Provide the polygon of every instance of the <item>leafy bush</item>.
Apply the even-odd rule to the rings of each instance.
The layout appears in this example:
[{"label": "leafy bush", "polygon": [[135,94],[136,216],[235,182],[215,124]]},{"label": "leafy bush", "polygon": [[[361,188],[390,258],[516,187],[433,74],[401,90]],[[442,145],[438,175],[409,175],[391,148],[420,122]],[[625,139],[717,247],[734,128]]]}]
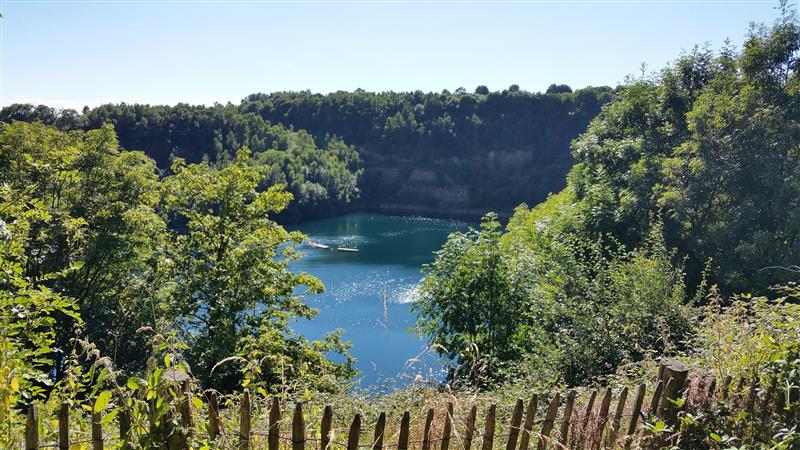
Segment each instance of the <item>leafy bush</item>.
[{"label": "leafy bush", "polygon": [[[568,234],[551,234],[555,228],[543,226],[526,240],[514,239],[504,240],[494,216],[486,216],[480,229],[451,235],[433,264],[427,268],[420,301],[415,307],[420,313],[420,329],[429,337],[436,349],[451,360],[450,379],[486,385],[521,376],[540,382],[546,379],[574,385],[601,375],[613,373],[620,363],[641,358],[648,352],[670,351],[670,345],[686,336],[689,330],[689,310],[685,305],[681,271],[655,232],[646,248],[628,252],[619,247],[609,248],[595,241]],[[539,212],[519,209],[508,229],[511,236],[518,232],[526,214],[537,216]]]}]

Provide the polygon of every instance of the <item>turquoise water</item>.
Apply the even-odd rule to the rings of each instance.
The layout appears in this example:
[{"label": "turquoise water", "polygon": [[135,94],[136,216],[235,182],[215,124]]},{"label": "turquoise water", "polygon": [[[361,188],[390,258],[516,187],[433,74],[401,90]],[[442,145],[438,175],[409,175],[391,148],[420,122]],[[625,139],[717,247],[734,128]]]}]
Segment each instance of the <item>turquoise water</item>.
[{"label": "turquoise water", "polygon": [[[291,227],[307,234],[313,241],[331,246],[331,251],[303,245],[304,257],[292,265],[292,271],[305,271],[318,277],[325,284],[326,292],[308,297],[310,305],[320,310],[315,320],[298,322],[293,328],[310,339],[319,339],[328,331],[338,328],[345,329],[344,338],[352,343],[351,353],[357,358],[357,367],[362,373],[357,377],[360,387],[384,390],[404,385],[419,376],[428,380],[441,378],[441,363],[428,349],[426,342],[409,329],[414,327],[416,318],[410,309],[417,297],[422,265],[433,261],[433,252],[441,247],[450,232],[467,229],[467,223],[448,220],[357,213],[304,223]],[[358,253],[339,252],[332,249],[339,246],[358,248]]]}]

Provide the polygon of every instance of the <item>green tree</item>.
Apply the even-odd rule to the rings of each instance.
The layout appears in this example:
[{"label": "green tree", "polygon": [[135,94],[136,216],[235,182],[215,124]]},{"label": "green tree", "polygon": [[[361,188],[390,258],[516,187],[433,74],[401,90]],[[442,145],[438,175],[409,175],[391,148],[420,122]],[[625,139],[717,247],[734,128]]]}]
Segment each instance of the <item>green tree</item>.
[{"label": "green tree", "polygon": [[501,229],[496,215],[490,214],[483,218],[480,229],[452,234],[436,255],[436,260],[424,269],[426,274],[421,289],[421,300],[413,305],[413,309],[421,315],[418,324],[422,333],[429,337],[435,348],[453,362],[450,372],[450,378],[482,383],[502,378],[502,362],[512,359],[520,350],[520,325],[526,297],[524,290],[514,282],[509,260],[500,245]]},{"label": "green tree", "polygon": [[20,412],[22,407],[32,399],[42,397],[51,385],[51,373],[57,353],[56,338],[59,323],[68,320],[77,324],[81,323],[77,306],[73,300],[65,297],[47,287],[49,283],[79,268],[79,264],[75,264],[57,273],[40,273],[35,276],[28,275],[25,269],[36,256],[26,253],[26,244],[31,235],[37,233],[36,225],[55,220],[42,202],[31,197],[26,192],[12,191],[6,184],[0,187],[0,448],[18,448],[22,443],[15,440],[21,436],[14,431],[21,429],[24,418]]},{"label": "green tree", "polygon": [[687,258],[689,287],[697,286],[707,261],[713,261],[710,274],[725,296],[737,292],[764,292],[771,285],[788,281],[785,272],[760,269],[795,263],[800,259],[800,183],[796,174],[800,172],[800,136],[797,53],[800,48],[800,29],[792,11],[787,9],[772,27],[754,26],[740,54],[728,46],[715,56],[708,50],[695,48],[654,79],[636,80],[625,86],[573,145],[576,162],[568,182],[580,207],[586,211],[586,229],[609,234],[632,248],[640,245],[652,226],[653,212],[663,219],[666,243]]},{"label": "green tree", "polygon": [[[111,126],[87,132],[62,132],[39,123],[31,124],[16,122],[0,128],[0,176],[7,184],[10,194],[37,206],[43,212],[32,218],[24,242],[25,262],[21,276],[40,281],[41,286],[74,300],[85,320],[84,333],[105,354],[114,357],[123,368],[141,367],[145,359],[143,340],[134,331],[144,324],[153,325],[153,307],[148,294],[148,278],[153,272],[165,226],[154,209],[159,200],[157,171],[153,162],[142,153],[121,151]],[[73,321],[66,317],[56,324],[56,348],[64,350],[74,336]],[[66,352],[56,352],[51,370],[57,380],[62,377]],[[43,278],[46,274],[59,273],[72,267],[63,277]],[[7,217],[9,224],[19,217]]]},{"label": "green tree", "polygon": [[316,278],[304,273],[294,274],[286,266],[300,256],[293,247],[304,238],[301,234],[285,230],[271,218],[284,209],[293,196],[280,185],[259,189],[268,167],[253,164],[247,149],[240,151],[229,165],[216,169],[206,164],[187,164],[178,158],[172,165],[174,174],[163,181],[163,200],[176,229],[164,268],[171,286],[167,295],[184,341],[188,344],[187,360],[195,374],[208,386],[228,390],[239,385],[242,375],[233,365],[216,366],[222,361],[235,354],[258,352],[261,381],[271,385],[290,379],[304,378],[317,388],[334,389],[335,383],[354,375],[351,359],[339,364],[328,361],[322,353],[332,351],[344,353],[347,347],[334,332],[323,341],[310,343],[293,333],[290,327],[291,320],[312,318],[317,312],[306,305],[302,295],[320,292],[323,286]]}]

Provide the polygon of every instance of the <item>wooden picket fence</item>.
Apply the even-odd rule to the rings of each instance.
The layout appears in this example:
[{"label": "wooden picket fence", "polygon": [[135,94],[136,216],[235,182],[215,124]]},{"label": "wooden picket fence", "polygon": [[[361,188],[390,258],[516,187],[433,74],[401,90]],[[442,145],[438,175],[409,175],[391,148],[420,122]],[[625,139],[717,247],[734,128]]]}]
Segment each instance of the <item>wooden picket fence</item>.
[{"label": "wooden picket fence", "polygon": [[[387,415],[382,411],[376,419],[371,439],[362,443],[362,434],[367,431],[362,414],[355,414],[346,433],[346,441],[337,441],[333,428],[333,408],[329,405],[324,408],[318,431],[307,429],[302,403],[296,403],[291,418],[291,436],[281,435],[281,425],[288,421],[277,397],[273,398],[269,410],[268,430],[254,429],[250,393],[246,391],[242,393],[237,429],[229,430],[224,426],[216,393],[206,392],[208,412],[205,437],[212,441],[224,434],[231,433],[235,436],[228,448],[282,450],[286,449],[353,450],[363,449],[380,450],[386,448],[431,450],[437,447],[441,450],[472,450],[480,438],[481,450],[493,450],[505,444],[505,450],[533,450],[543,450],[547,448],[596,450],[628,447],[642,431],[644,422],[656,417],[670,425],[675,424],[679,412],[674,400],[680,398],[694,403],[695,409],[708,408],[717,400],[735,399],[740,408],[751,410],[757,401],[758,383],[754,382],[747,387],[744,378],[732,389],[730,376],[724,379],[717,393],[717,379],[700,377],[689,380],[687,367],[671,360],[661,362],[658,379],[646,405],[647,387],[642,382],[631,396],[625,386],[615,396],[612,388],[591,392],[576,401],[576,391],[552,394],[545,408],[539,409],[540,396],[533,394],[528,401],[519,398],[513,407],[506,433],[496,436],[497,404],[490,404],[480,431],[477,422],[478,407],[473,404],[457,421],[453,402],[448,404],[439,430],[434,429],[435,409],[428,408],[420,439],[412,440],[410,411],[404,411],[394,434],[386,436]],[[91,438],[70,442],[69,404],[63,403],[58,418],[58,444],[39,444],[39,418],[35,403],[29,406],[26,428],[26,450],[32,450],[47,447],[67,450],[77,443],[89,444],[93,450],[103,450],[105,444],[113,439],[103,433],[101,413],[93,413],[91,423]],[[192,402],[185,398],[178,406],[182,428],[150,430],[164,436],[162,448],[167,450],[188,449],[191,441],[198,437],[184,434],[192,432]],[[119,434],[113,438],[121,448],[128,449],[131,445],[127,441],[131,428],[130,417],[123,412],[118,419]],[[772,410],[776,396],[774,391],[763,396],[759,408],[764,411]],[[692,400],[686,400],[691,390]]]}]

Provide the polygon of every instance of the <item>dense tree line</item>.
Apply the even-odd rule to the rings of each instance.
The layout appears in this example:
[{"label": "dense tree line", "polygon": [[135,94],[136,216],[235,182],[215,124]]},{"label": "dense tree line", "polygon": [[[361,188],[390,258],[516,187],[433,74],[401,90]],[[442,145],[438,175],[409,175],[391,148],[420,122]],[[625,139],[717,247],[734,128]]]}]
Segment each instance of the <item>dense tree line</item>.
[{"label": "dense tree line", "polygon": [[[455,212],[461,209],[509,212],[521,201],[538,203],[550,193],[563,188],[563,176],[573,164],[568,145],[587,125],[613,95],[612,89],[606,87],[581,89],[573,93],[569,86],[553,87],[546,94],[526,92],[515,85],[505,90],[492,92],[485,86],[479,86],[473,94],[461,89],[451,92],[340,92],[323,95],[307,92],[283,92],[251,95],[244,99],[240,107],[242,111],[255,113],[270,121],[306,130],[317,137],[335,134],[358,148],[366,168],[363,204],[373,208],[384,203],[420,206],[432,211]],[[425,172],[425,178],[414,177],[414,171]],[[442,195],[430,195],[436,189],[444,189]],[[465,191],[462,195],[448,195],[460,190]]]},{"label": "dense tree line", "polygon": [[307,133],[272,124],[253,114],[242,114],[233,105],[217,105],[209,107],[180,104],[173,107],[123,104],[105,105],[78,113],[72,110],[58,110],[41,105],[14,104],[0,111],[0,120],[5,122],[18,121],[38,121],[65,130],[92,130],[112,123],[123,149],[144,151],[164,173],[169,173],[172,157],[182,158],[193,164],[204,160],[224,164],[241,148],[249,148],[255,155],[255,163],[271,165],[264,182],[268,184],[283,183],[295,196],[295,203],[280,216],[285,219],[331,214],[344,208],[359,195],[360,159],[354,148],[335,137],[321,139],[317,142]]},{"label": "dense tree line", "polygon": [[532,209],[520,205],[503,233],[494,217],[487,217],[480,230],[452,235],[427,271],[418,308],[422,329],[453,362],[452,377],[486,384],[520,376],[578,384],[592,377],[613,373],[620,364],[645,358],[649,353],[675,352],[691,335],[692,308],[712,298],[725,298],[740,293],[768,294],[771,287],[797,281],[797,273],[783,268],[800,262],[800,28],[792,9],[787,8],[772,27],[754,26],[740,51],[728,45],[716,53],[697,47],[657,74],[627,81],[572,146],[576,164],[570,171],[565,189]]},{"label": "dense tree line", "polygon": [[[567,85],[552,85],[545,94],[525,92],[517,86],[496,93],[481,85],[473,95],[460,88],[453,93],[337,92],[322,96],[305,91],[250,95],[239,105],[191,106],[105,105],[81,112],[55,110],[46,106],[12,105],[0,111],[0,120],[42,121],[65,130],[98,128],[106,123],[113,123],[123,148],[144,150],[163,169],[168,169],[173,155],[195,163],[205,157],[212,161],[228,158],[244,145],[257,154],[276,149],[267,159],[281,162],[281,169],[273,173],[273,181],[284,181],[297,200],[288,212],[296,218],[335,213],[347,207],[360,191],[360,201],[355,207],[377,209],[384,204],[394,204],[448,215],[463,210],[496,210],[508,213],[521,201],[537,202],[563,187],[563,176],[572,164],[568,143],[581,132],[613,94],[611,88],[587,88],[573,92]],[[359,185],[360,166],[366,169]],[[358,154],[347,145],[355,145]]]}]

